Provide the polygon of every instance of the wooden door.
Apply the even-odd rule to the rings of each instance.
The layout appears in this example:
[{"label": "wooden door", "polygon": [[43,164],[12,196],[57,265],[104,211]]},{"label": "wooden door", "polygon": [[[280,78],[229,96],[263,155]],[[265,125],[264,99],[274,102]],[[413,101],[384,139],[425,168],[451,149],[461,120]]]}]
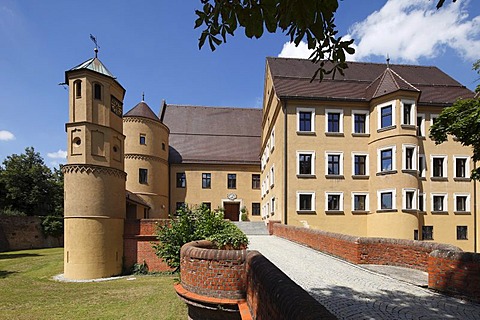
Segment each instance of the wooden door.
[{"label": "wooden door", "polygon": [[224,217],[225,219],[229,219],[231,221],[239,221],[240,205],[240,203],[236,202],[225,202],[224,205]]}]

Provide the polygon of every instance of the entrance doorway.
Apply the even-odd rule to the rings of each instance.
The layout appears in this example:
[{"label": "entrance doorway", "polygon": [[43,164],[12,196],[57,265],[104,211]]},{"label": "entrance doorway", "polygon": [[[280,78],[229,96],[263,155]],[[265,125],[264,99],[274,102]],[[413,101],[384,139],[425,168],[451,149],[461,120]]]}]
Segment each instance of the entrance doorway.
[{"label": "entrance doorway", "polygon": [[239,221],[240,203],[238,202],[224,202],[224,218],[233,221]]}]

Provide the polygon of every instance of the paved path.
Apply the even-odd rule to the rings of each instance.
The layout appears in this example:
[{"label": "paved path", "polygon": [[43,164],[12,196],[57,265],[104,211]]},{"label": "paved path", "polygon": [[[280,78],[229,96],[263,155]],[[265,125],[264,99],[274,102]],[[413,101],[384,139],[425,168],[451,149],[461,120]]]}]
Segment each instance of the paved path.
[{"label": "paved path", "polygon": [[307,291],[331,312],[340,319],[463,319],[480,319],[480,304],[469,302],[435,293],[429,290],[377,273],[286,240],[272,236],[249,236],[250,243],[249,249],[258,250],[293,280]]}]

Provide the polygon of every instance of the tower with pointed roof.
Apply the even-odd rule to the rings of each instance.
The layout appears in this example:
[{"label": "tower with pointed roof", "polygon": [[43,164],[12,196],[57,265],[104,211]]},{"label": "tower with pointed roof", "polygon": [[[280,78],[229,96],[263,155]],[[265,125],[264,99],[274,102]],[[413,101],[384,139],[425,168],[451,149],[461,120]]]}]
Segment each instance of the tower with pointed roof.
[{"label": "tower with pointed roof", "polygon": [[[125,136],[125,170],[127,173],[127,180],[126,184],[127,190],[142,198],[151,207],[147,212],[138,212],[127,207],[127,218],[168,218],[169,202],[169,196],[168,175],[169,167],[168,162],[169,140],[169,129],[143,100],[125,114],[123,119]],[[163,108],[167,107],[164,103]]]},{"label": "tower with pointed roof", "polygon": [[125,195],[124,148],[123,121],[123,101],[125,90],[112,74],[97,57],[97,49],[94,57],[65,72],[66,83],[69,87],[69,120],[66,125],[67,139],[67,163],[64,167],[65,211],[65,235],[64,276],[70,279],[91,279],[119,275],[122,271],[124,221],[126,209]]}]

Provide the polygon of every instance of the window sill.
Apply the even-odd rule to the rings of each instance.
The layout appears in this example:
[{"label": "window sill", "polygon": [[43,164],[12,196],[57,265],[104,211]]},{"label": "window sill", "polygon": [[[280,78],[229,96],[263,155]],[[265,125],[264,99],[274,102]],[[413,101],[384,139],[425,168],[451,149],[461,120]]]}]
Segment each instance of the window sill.
[{"label": "window sill", "polygon": [[325,210],[325,214],[334,215],[344,215],[344,211],[342,210],[327,210],[326,212]]},{"label": "window sill", "polygon": [[396,174],[397,172],[397,170],[384,170],[386,171],[377,172],[376,175],[379,176],[385,175]]},{"label": "window sill", "polygon": [[370,212],[371,211],[358,210],[354,210],[350,213],[355,214],[369,214]]},{"label": "window sill", "polygon": [[325,178],[328,179],[344,179],[344,176],[342,175],[325,175]]},{"label": "window sill", "polygon": [[401,127],[403,129],[411,130],[415,130],[416,132],[417,127],[416,125],[406,124],[402,124]]},{"label": "window sill", "polygon": [[352,179],[357,180],[367,180],[369,179],[369,175],[352,175]]},{"label": "window sill", "polygon": [[314,215],[316,214],[316,211],[312,210],[297,210],[297,214],[301,214]]},{"label": "window sill", "polygon": [[387,213],[394,212],[398,212],[398,210],[396,209],[383,209],[379,210],[376,210],[377,213]]},{"label": "window sill", "polygon": [[417,138],[422,140],[426,140],[426,137],[424,136],[417,136]]},{"label": "window sill", "polygon": [[426,177],[422,176],[418,176],[419,180],[426,181]]},{"label": "window sill", "polygon": [[297,178],[308,179],[312,179],[316,178],[316,175],[308,174],[297,174],[297,176],[296,174]]},{"label": "window sill", "polygon": [[325,132],[326,137],[327,136],[338,137],[344,137],[344,133],[342,132]]},{"label": "window sill", "polygon": [[432,211],[431,214],[444,215],[448,215],[448,211]]},{"label": "window sill", "polygon": [[384,128],[377,129],[377,133],[379,133],[390,130],[395,129],[396,129],[396,125],[391,125],[393,126],[382,127]]},{"label": "window sill", "polygon": [[403,173],[409,174],[417,176],[418,172],[416,169],[402,169],[402,173]]},{"label": "window sill", "polygon": [[419,211],[416,209],[402,209],[402,212],[407,213],[416,213]]},{"label": "window sill", "polygon": [[454,211],[454,214],[457,215],[469,215],[472,213],[469,211]]},{"label": "window sill", "polygon": [[368,133],[352,133],[352,136],[355,137],[370,137],[370,134]]},{"label": "window sill", "polygon": [[431,177],[431,181],[441,181],[443,182],[448,181],[448,178],[446,177]]},{"label": "window sill", "polygon": [[454,181],[461,182],[470,182],[471,180],[471,178],[461,177],[454,177]]},{"label": "window sill", "polygon": [[420,241],[433,241],[433,238],[429,239],[423,239]]},{"label": "window sill", "polygon": [[313,131],[297,131],[297,135],[315,136],[317,134]]}]

